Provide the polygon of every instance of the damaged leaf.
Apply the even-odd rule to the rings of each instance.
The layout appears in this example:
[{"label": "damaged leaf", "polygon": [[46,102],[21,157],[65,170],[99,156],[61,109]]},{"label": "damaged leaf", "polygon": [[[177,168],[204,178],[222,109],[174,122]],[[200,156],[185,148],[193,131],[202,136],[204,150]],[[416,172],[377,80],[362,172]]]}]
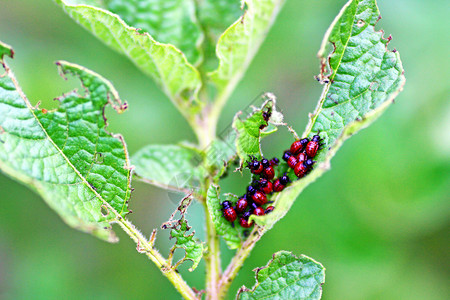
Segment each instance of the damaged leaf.
[{"label": "damaged leaf", "polygon": [[[175,244],[170,250],[168,261],[170,262],[172,268],[177,269],[177,267],[187,260],[191,260],[193,264],[189,270],[192,272],[198,265],[202,257],[205,250],[204,243],[193,237],[196,231],[192,231],[192,233],[188,234],[191,228],[188,224],[185,217],[187,210],[193,199],[192,195],[189,195],[182,199],[178,207],[171,216],[169,220],[160,227],[163,229],[170,229],[170,239],[175,238],[176,240]],[[180,248],[185,250],[185,256],[173,265],[173,257],[175,250]],[[177,220],[173,219],[178,212],[181,214],[181,218]]]},{"label": "damaged leaf", "polygon": [[321,264],[306,256],[302,255],[298,257],[287,251],[279,251],[273,255],[273,257],[266,266],[256,269],[256,283],[251,291],[244,286],[239,290],[237,298],[242,300],[253,299],[281,299],[304,300],[313,300],[320,299],[322,294],[322,286],[325,281],[325,269]]},{"label": "damaged leaf", "polygon": [[[352,0],[347,3],[333,22],[326,35],[319,53],[322,63],[321,74],[318,79],[324,84],[324,90],[316,108],[302,136],[311,138],[314,134],[319,134],[322,139],[323,147],[314,159],[317,163],[310,174],[292,184],[284,190],[273,197],[275,209],[270,215],[251,218],[268,230],[280,219],[285,215],[303,189],[329,169],[330,161],[345,140],[377,119],[389,106],[402,89],[405,82],[404,72],[398,51],[386,49],[392,37],[383,38],[384,31],[375,31],[375,26],[381,17],[375,0]],[[332,51],[326,54],[325,49],[329,43],[334,46]],[[296,178],[292,174],[290,178]]]},{"label": "damaged leaf", "polygon": [[13,74],[4,61],[4,54],[11,55],[12,50],[8,45],[0,44],[1,61],[0,92],[0,126],[2,130],[0,148],[0,170],[6,174],[35,190],[61,217],[66,223],[73,227],[109,241],[117,241],[110,224],[125,216],[129,211],[127,205],[131,192],[131,169],[125,144],[121,136],[107,132],[104,111],[105,106],[109,104],[120,114],[127,106],[121,102],[116,91],[110,83],[99,75],[80,66],[61,61],[57,63],[62,76],[69,75],[79,79],[85,90],[82,96],[76,91],[72,91],[57,99],[60,103],[57,109],[49,111],[43,108],[33,107],[20,88]]},{"label": "damaged leaf", "polygon": [[233,127],[237,134],[235,142],[237,153],[240,159],[241,167],[245,162],[249,161],[249,156],[256,156],[259,160],[263,155],[261,149],[261,138],[273,133],[278,129],[275,125],[285,125],[281,123],[282,119],[282,114],[276,111],[276,99],[273,94],[268,93],[263,96],[263,99],[266,99],[260,108],[253,108],[253,110],[243,121],[240,117],[243,112],[238,112],[235,116],[233,123]]}]

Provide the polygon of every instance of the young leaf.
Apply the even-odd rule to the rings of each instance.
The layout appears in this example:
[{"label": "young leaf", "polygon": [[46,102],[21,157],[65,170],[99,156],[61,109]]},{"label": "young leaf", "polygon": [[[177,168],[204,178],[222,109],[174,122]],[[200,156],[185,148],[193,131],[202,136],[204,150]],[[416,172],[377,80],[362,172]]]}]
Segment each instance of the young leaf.
[{"label": "young leaf", "polygon": [[162,43],[172,44],[183,52],[186,56],[189,62],[194,65],[198,64],[202,58],[202,54],[200,50],[201,43],[203,39],[203,35],[195,13],[195,4],[193,0],[107,0],[102,7],[120,16],[127,24],[136,28],[141,32],[147,32],[156,40]]},{"label": "young leaf", "polygon": [[246,0],[241,2],[245,10],[241,17],[222,34],[216,46],[216,54],[219,59],[219,66],[215,71],[209,74],[210,80],[217,86],[219,98],[227,98],[229,93],[232,91],[242,76],[259,48],[285,0]]},{"label": "young leaf", "polygon": [[205,51],[205,58],[203,64],[208,71],[217,68],[218,62],[215,52],[215,48],[219,38],[222,33],[241,16],[243,12],[241,8],[241,4],[239,0],[205,0],[203,1],[197,1],[199,19],[202,25],[202,27],[205,33],[204,47]]},{"label": "young leaf", "polygon": [[[140,33],[137,29],[126,24],[119,16],[101,8],[82,4],[88,1],[55,0],[60,5],[69,16],[109,46],[130,58],[143,72],[152,77],[185,116],[196,112],[201,104],[198,99],[197,94],[201,84],[200,76],[198,72],[187,60],[184,54],[174,46],[170,44],[164,44],[157,41],[150,35],[146,32]],[[91,0],[88,4],[93,4]]]},{"label": "young leaf", "polygon": [[[319,52],[322,63],[321,81],[325,84],[321,98],[313,115],[303,135],[310,137],[320,132],[324,145],[323,150],[319,151],[315,158],[317,162],[312,172],[302,179],[295,182],[283,191],[274,197],[276,209],[269,215],[261,217],[253,217],[258,224],[266,226],[266,230],[270,229],[277,221],[283,217],[292,205],[294,201],[304,188],[329,169],[330,160],[345,140],[361,129],[366,127],[383,113],[402,89],[405,82],[404,72],[400,58],[399,52],[386,50],[391,37],[383,39],[383,31],[376,31],[375,26],[379,19],[379,12],[375,0],[352,0],[347,3],[336,18],[327,32]],[[327,43],[331,43],[335,48],[328,56],[330,72],[325,74],[327,59],[324,52]]]},{"label": "young leaf", "polygon": [[[185,256],[174,265],[172,265],[175,269],[186,260],[190,260],[194,263],[189,270],[192,271],[197,267],[205,251],[204,244],[197,239],[194,238],[195,232],[194,230],[190,235],[186,233],[192,228],[189,227],[185,216],[187,209],[192,202],[193,198],[191,194],[182,199],[176,211],[171,216],[169,220],[160,227],[163,229],[171,229],[170,234],[170,238],[176,238],[176,242],[170,251],[169,260],[172,263],[173,254],[176,249],[180,248],[185,250]],[[180,220],[173,220],[177,212],[180,212],[181,216]]]},{"label": "young leaf", "polygon": [[[240,159],[242,165],[249,160],[249,156],[255,156],[259,158],[262,157],[261,147],[260,143],[262,138],[276,131],[278,129],[271,122],[273,114],[280,115],[282,114],[276,111],[276,98],[271,94],[266,94],[265,97],[270,96],[259,109],[255,109],[245,120],[241,120],[239,117],[243,112],[238,112],[235,116],[233,123],[233,128],[236,130],[237,134],[235,141],[237,153]],[[264,115],[270,117],[269,122],[265,120]]]},{"label": "young leaf", "polygon": [[205,170],[201,165],[203,158],[196,150],[181,146],[175,145],[149,145],[140,150],[132,156],[132,162],[135,167],[135,172],[142,181],[155,185],[159,187],[171,190],[180,190],[188,193],[199,188],[199,183],[205,174]]},{"label": "young leaf", "polygon": [[[230,249],[236,249],[240,247],[244,238],[244,229],[237,224],[233,227],[231,223],[224,218],[222,210],[221,202],[219,198],[220,192],[219,187],[211,184],[207,192],[207,206],[218,235],[222,236],[225,242]],[[227,200],[234,204],[236,202],[237,198],[231,195],[227,195]]]},{"label": "young leaf", "polygon": [[236,0],[205,0],[198,2],[199,19],[203,26],[209,34],[211,39],[216,43],[221,34],[231,25],[242,15],[243,11],[241,7],[241,2]]},{"label": "young leaf", "polygon": [[325,269],[321,264],[306,256],[302,255],[298,257],[287,251],[279,251],[273,255],[273,257],[265,267],[256,269],[256,283],[251,291],[244,286],[239,290],[237,298],[242,300],[251,299],[290,299],[307,300],[320,299],[322,294],[322,286],[325,281]]},{"label": "young leaf", "polygon": [[[81,80],[85,90],[85,96],[73,91],[59,98],[60,104],[58,109],[50,111],[33,107],[21,90],[12,73],[1,56],[2,74],[0,80],[0,168],[3,172],[37,191],[44,199],[50,207],[57,211],[64,221],[71,226],[109,241],[117,241],[110,224],[128,213],[127,203],[131,192],[130,182],[131,178],[129,161],[125,144],[121,136],[113,135],[106,131],[106,120],[104,116],[104,107],[109,104],[120,113],[126,108],[126,104],[122,104],[112,85],[99,75],[80,66],[64,62],[57,62],[61,75],[71,75]],[[13,53],[8,46],[0,43],[0,53]]]}]

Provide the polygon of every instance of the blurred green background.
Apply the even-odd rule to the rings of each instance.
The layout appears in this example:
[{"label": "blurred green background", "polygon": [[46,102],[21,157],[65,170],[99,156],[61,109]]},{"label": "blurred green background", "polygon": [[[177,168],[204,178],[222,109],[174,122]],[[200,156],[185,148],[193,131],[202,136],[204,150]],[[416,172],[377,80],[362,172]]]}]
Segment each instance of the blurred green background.
[{"label": "blurred green background", "polygon": [[[394,36],[391,45],[400,51],[406,73],[407,82],[404,90],[385,114],[374,124],[346,142],[332,162],[332,169],[305,191],[296,202],[289,214],[262,238],[232,286],[230,299],[241,285],[253,286],[254,281],[252,269],[266,264],[274,252],[284,249],[313,257],[327,268],[323,299],[449,299],[450,131],[450,112],[448,15],[450,11],[447,0],[378,0],[383,17],[377,27]],[[116,227],[121,243],[108,244],[70,228],[34,193],[0,173],[0,299],[142,299],[176,299],[180,296],[153,264],[135,250],[135,244]],[[41,107],[56,107],[53,98],[75,87],[75,81],[64,81],[58,75],[53,61],[61,59],[86,66],[111,80],[123,98],[129,101],[130,109],[121,115],[108,111],[110,130],[124,134],[131,155],[148,143],[162,144],[194,139],[184,120],[157,87],[125,58],[112,51],[72,21],[50,0],[0,0],[0,40],[13,46],[16,53],[15,60],[8,60],[24,90],[33,103],[42,102]],[[301,133],[306,124],[308,112],[313,110],[322,88],[312,77],[319,72],[319,63],[315,56],[327,28],[346,0],[288,0],[243,80],[232,96],[221,117],[219,129],[226,128],[235,113],[264,91],[274,92],[288,122]],[[135,182],[130,217],[147,235],[167,219],[175,207],[163,190]],[[269,156],[281,153],[293,139],[282,130],[265,142],[264,150]],[[200,205],[194,204],[187,217],[200,236],[204,237],[203,218]],[[181,271],[189,283],[199,289],[203,287],[204,267],[204,263],[192,274],[183,266]],[[223,191],[239,189],[239,175],[235,174],[224,183]],[[160,232],[158,243],[164,254],[171,245],[166,232]],[[233,253],[223,248],[226,261]]]}]

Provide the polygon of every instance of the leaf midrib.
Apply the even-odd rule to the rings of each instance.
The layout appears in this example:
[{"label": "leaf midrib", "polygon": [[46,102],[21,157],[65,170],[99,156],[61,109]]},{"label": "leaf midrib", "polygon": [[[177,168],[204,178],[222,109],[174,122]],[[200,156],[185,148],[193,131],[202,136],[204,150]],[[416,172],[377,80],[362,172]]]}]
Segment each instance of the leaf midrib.
[{"label": "leaf midrib", "polygon": [[9,78],[10,78],[14,85],[17,92],[22,99],[25,103],[30,112],[33,116],[39,125],[42,129],[47,139],[54,147],[62,157],[66,160],[67,164],[71,167],[85,185],[89,189],[103,202],[103,204],[113,211],[117,219],[121,218],[121,215],[104,199],[102,197],[87,181],[75,167],[68,158],[54,142],[50,137],[47,131],[34,113],[33,108],[31,104],[26,96],[21,89],[14,75],[10,69],[4,61],[3,65]]}]

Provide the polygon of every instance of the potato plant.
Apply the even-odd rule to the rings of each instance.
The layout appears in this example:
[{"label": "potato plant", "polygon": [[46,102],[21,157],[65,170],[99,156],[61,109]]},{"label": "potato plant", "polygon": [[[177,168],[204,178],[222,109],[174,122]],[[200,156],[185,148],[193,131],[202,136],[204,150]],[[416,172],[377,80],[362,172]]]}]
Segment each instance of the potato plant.
[{"label": "potato plant", "polygon": [[[285,216],[303,189],[329,169],[331,159],[346,139],[370,124],[384,112],[402,89],[405,81],[404,72],[398,51],[387,49],[391,38],[375,28],[381,17],[375,0],[350,0],[343,7],[326,32],[318,53],[319,65],[317,80],[323,87],[315,111],[309,115],[309,121],[301,135],[289,125],[277,107],[277,97],[270,93],[263,94],[245,110],[237,112],[227,132],[217,133],[217,122],[223,108],[265,37],[283,4],[284,0],[203,0],[55,0],[56,4],[75,21],[106,44],[129,58],[137,67],[154,80],[187,121],[197,138],[196,143],[180,142],[170,145],[148,145],[130,156],[123,137],[107,130],[105,106],[111,105],[118,114],[129,108],[111,83],[100,75],[81,66],[64,61],[56,62],[62,77],[74,77],[80,81],[84,90],[69,92],[58,98],[59,108],[50,110],[31,103],[23,92],[6,62],[15,54],[9,45],[0,42],[0,170],[36,191],[53,210],[70,226],[109,242],[118,242],[111,225],[116,223],[135,241],[137,251],[147,256],[185,299],[223,299],[227,294],[230,285],[259,239]],[[234,206],[239,197],[220,189],[223,176],[241,176],[250,160],[264,158],[260,140],[282,129],[290,130],[294,139],[286,142],[287,149],[294,140],[320,135],[322,147],[314,158],[315,164],[307,175],[298,179],[283,160],[275,168],[275,179],[286,173],[292,181],[282,191],[266,194],[274,211],[258,216],[252,213],[247,220],[253,225],[247,229],[225,219],[222,204],[226,199]],[[326,269],[318,262],[302,254],[279,250],[266,265],[256,270],[256,282],[253,288],[244,287],[231,293],[239,299],[321,299]],[[168,254],[162,254],[155,247],[157,229],[143,235],[127,217],[129,213],[128,204],[132,191],[132,179],[181,193],[177,209],[160,228],[169,230],[174,243]],[[177,268],[187,260],[191,263],[189,271],[194,271],[203,258],[206,264],[206,287],[196,289],[186,284]],[[194,200],[202,203],[205,213],[206,239],[202,241],[188,223],[186,213]],[[220,240],[236,252],[226,269],[221,271]],[[175,259],[174,253],[178,249],[185,251],[182,259]],[[184,179],[174,183],[174,176]],[[251,183],[245,182],[243,190]]]}]

